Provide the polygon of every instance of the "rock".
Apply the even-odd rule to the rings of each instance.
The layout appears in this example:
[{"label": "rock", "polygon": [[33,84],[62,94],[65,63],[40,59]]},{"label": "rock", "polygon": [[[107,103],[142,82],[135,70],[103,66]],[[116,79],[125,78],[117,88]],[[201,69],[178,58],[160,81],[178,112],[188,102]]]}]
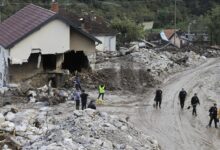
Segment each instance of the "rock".
[{"label": "rock", "polygon": [[31,96],[29,102],[31,103],[35,103],[36,102],[36,98],[32,97]]},{"label": "rock", "polygon": [[109,119],[108,118],[108,114],[105,112],[100,112],[100,116],[105,120]]},{"label": "rock", "polygon": [[83,114],[81,110],[75,110],[74,113],[75,116],[79,117],[83,116]]},{"label": "rock", "polygon": [[105,140],[101,145],[103,149],[109,150],[113,150],[113,145],[111,141]]},{"label": "rock", "polygon": [[86,109],[85,108],[85,112],[90,116],[94,116],[95,114],[96,112],[97,114],[97,111],[93,109],[88,109],[90,108]]},{"label": "rock", "polygon": [[25,132],[27,130],[28,124],[29,123],[23,122],[22,123],[15,126],[16,133],[17,132]]},{"label": "rock", "polygon": [[5,118],[1,112],[0,114],[0,124],[4,122],[5,122]]},{"label": "rock", "polygon": [[121,130],[126,131],[128,129],[127,126],[123,126],[122,125]]},{"label": "rock", "polygon": [[15,127],[14,123],[7,121],[4,122],[0,124],[0,129],[5,131],[12,132],[15,128]]},{"label": "rock", "polygon": [[12,121],[15,117],[15,114],[11,112],[8,112],[6,116],[5,115],[5,119],[8,121]]},{"label": "rock", "polygon": [[113,124],[118,128],[121,128],[123,125],[120,121],[116,120],[115,120]]},{"label": "rock", "polygon": [[19,110],[17,108],[13,107],[11,109],[12,114],[13,113],[17,113]]}]

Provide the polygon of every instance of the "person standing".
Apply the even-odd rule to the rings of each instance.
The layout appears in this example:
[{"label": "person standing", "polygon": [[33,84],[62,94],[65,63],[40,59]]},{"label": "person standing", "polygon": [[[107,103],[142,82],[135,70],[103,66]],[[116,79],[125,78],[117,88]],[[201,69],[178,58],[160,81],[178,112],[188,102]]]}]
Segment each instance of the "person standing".
[{"label": "person standing", "polygon": [[77,89],[74,94],[74,99],[76,103],[76,110],[79,110],[80,100],[80,94],[81,94],[79,89]]},{"label": "person standing", "polygon": [[81,84],[79,75],[77,74],[74,81],[75,87],[78,91],[78,89],[81,90]]},{"label": "person standing", "polygon": [[159,105],[159,108],[161,108],[162,96],[162,90],[158,87],[157,91],[156,89],[156,94],[154,100],[156,103],[156,107],[157,109]]},{"label": "person standing", "polygon": [[99,92],[99,95],[97,99],[99,99],[102,95],[102,100],[104,100],[105,89],[105,85],[99,85],[99,90],[98,88]]},{"label": "person standing", "polygon": [[193,108],[192,115],[197,116],[197,113],[196,108],[199,103],[200,106],[200,102],[198,96],[197,98],[197,93],[195,93],[191,100],[191,104]]},{"label": "person standing", "polygon": [[86,91],[84,90],[82,90],[82,92],[80,96],[81,98],[81,102],[82,110],[86,109],[87,101],[88,94],[84,92]]},{"label": "person standing", "polygon": [[187,93],[184,89],[183,87],[182,89],[179,93],[179,97],[181,109],[185,108],[184,107],[185,99],[187,95]]},{"label": "person standing", "polygon": [[219,128],[217,126],[217,119],[218,121],[217,117],[218,113],[217,104],[214,104],[214,106],[212,106],[209,110],[210,121],[209,122],[209,126],[210,128],[213,120],[214,120],[215,126],[215,128]]}]

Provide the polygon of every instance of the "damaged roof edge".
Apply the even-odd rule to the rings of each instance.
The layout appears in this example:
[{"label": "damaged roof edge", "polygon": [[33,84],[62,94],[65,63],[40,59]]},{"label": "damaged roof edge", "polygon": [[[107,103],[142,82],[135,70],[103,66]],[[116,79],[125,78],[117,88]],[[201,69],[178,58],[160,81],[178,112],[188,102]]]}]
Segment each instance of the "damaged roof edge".
[{"label": "damaged roof edge", "polygon": [[56,14],[54,15],[44,22],[29,32],[23,35],[23,36],[16,40],[12,43],[6,46],[2,46],[6,49],[9,49],[13,47],[14,47],[14,45],[21,41],[28,36],[38,30],[45,25],[51,21],[56,20],[54,19],[58,19],[64,22],[75,29],[78,32],[82,34],[93,41],[97,42],[101,44],[102,42],[93,36],[82,30],[77,27],[71,22],[64,18],[58,14]]}]

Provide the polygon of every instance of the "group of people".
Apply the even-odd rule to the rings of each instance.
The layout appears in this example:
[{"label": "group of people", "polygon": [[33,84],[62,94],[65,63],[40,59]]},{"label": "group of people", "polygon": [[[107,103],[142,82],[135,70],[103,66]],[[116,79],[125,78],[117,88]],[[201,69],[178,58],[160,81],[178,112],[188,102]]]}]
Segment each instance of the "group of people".
[{"label": "group of people", "polygon": [[[89,95],[86,93],[85,92],[84,88],[83,90],[80,83],[80,79],[78,75],[76,75],[74,82],[74,83],[76,90],[73,95],[73,99],[75,100],[76,106],[76,110],[79,110],[80,104],[81,101],[81,109],[83,110],[87,108],[87,99]],[[95,101],[93,100],[91,100],[88,105],[88,108],[95,109],[96,109]]]},{"label": "group of people", "polygon": [[[73,99],[75,100],[76,104],[76,109],[79,110],[80,104],[81,101],[81,109],[83,110],[87,108],[87,99],[89,95],[87,93],[86,94],[84,89],[82,89],[80,81],[79,75],[77,74],[73,82],[74,82],[74,84],[76,91],[74,93]],[[105,86],[104,84],[100,84],[98,88],[99,94],[97,100],[98,98],[98,101],[101,96],[103,102],[104,98],[105,90]],[[95,100],[91,100],[89,104],[88,103],[88,108],[95,109],[96,109],[96,102]]]},{"label": "group of people", "polygon": [[[208,127],[211,127],[212,122],[214,121],[215,125],[215,128],[218,128],[217,123],[218,121],[219,123],[220,113],[220,108],[218,112],[217,105],[215,102],[214,106],[212,106],[209,110],[210,121],[209,122]],[[187,110],[188,108],[189,110],[192,105],[192,114],[193,116],[197,116],[197,109],[196,111],[197,105],[200,105],[200,101],[197,95],[197,93],[196,92],[192,98],[191,97],[191,106],[189,106],[188,105]],[[156,91],[156,92],[154,100],[155,102],[154,106],[157,108],[161,108],[162,98],[162,91],[159,87]],[[181,91],[180,91],[178,96],[179,96],[180,105],[181,109],[184,109],[185,101],[187,96],[187,92],[186,92],[183,87]]]}]

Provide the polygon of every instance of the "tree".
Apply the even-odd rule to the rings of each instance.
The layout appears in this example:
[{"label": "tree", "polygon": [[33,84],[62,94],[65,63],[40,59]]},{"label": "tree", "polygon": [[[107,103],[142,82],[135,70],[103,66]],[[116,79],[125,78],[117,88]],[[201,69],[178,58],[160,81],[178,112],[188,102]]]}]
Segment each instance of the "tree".
[{"label": "tree", "polygon": [[218,5],[209,12],[208,13],[206,16],[207,24],[209,31],[211,35],[211,38],[212,44],[220,44],[220,27],[219,29],[220,25],[220,5]]},{"label": "tree", "polygon": [[113,28],[119,32],[118,40],[119,44],[126,44],[124,43],[129,42],[137,40],[144,37],[144,31],[143,26],[139,25],[138,25],[133,21],[129,19],[125,18],[121,20],[122,19],[117,18],[115,20],[114,18],[112,22],[111,23],[112,28]]}]

